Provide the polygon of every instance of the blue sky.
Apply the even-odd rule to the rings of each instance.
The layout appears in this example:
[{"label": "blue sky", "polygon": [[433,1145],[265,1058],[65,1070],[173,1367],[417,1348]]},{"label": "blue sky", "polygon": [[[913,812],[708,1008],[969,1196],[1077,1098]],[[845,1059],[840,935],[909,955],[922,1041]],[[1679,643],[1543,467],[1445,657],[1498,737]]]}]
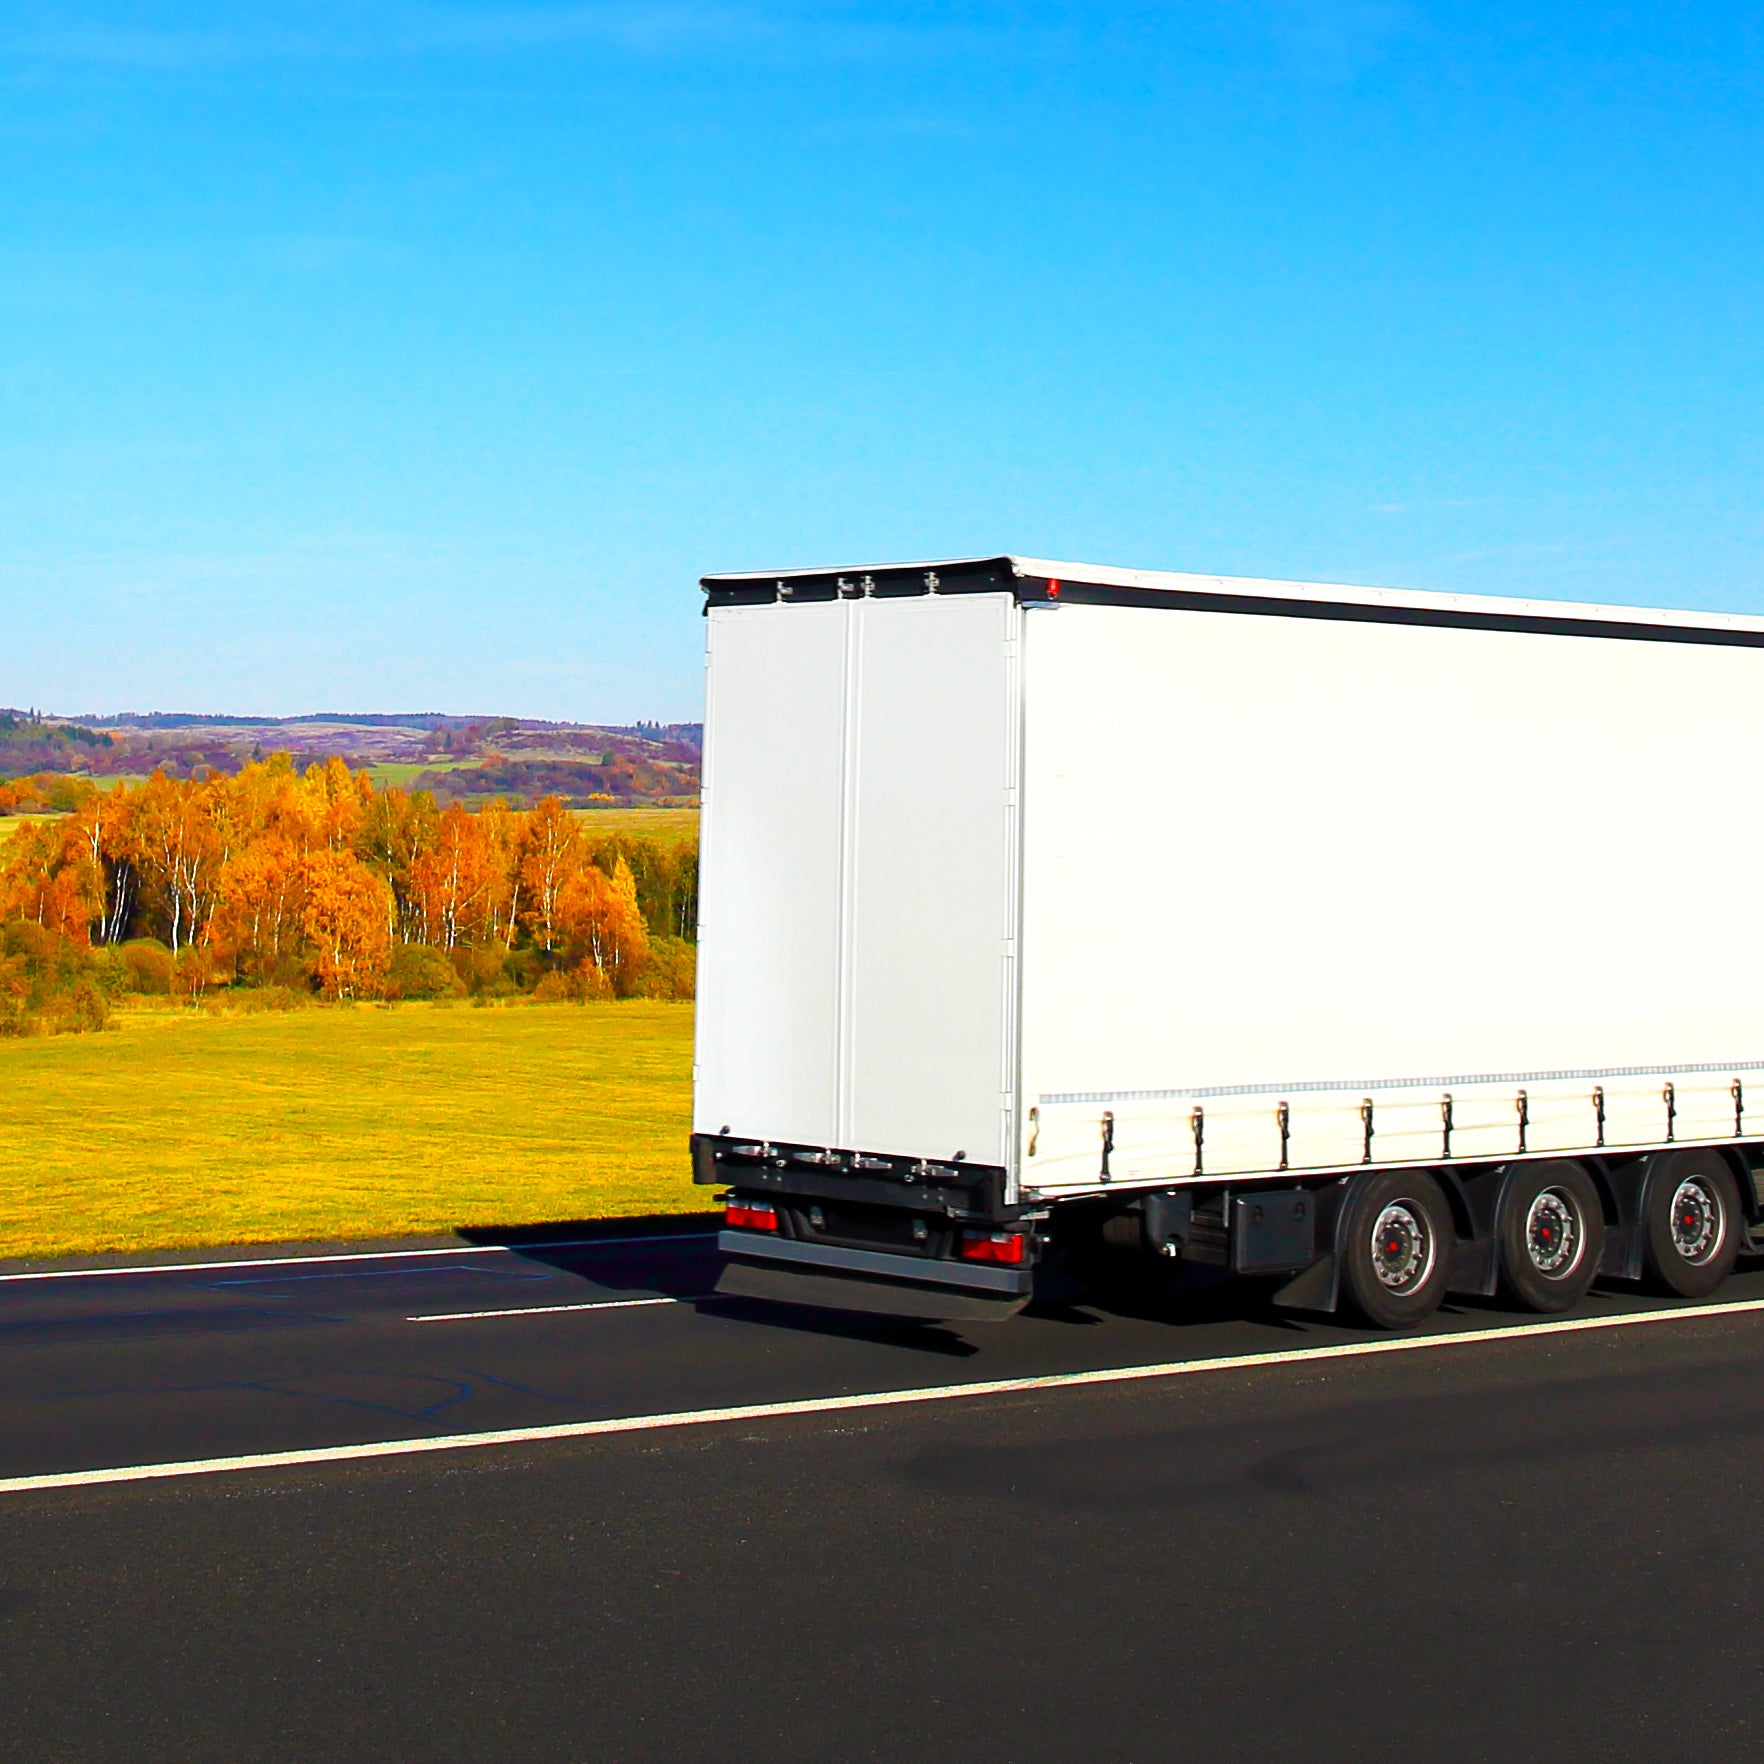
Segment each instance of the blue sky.
[{"label": "blue sky", "polygon": [[446,709],[613,721],[699,714],[702,634],[694,582],[706,570],[1014,550],[1121,564],[1764,612],[1764,21],[1755,9],[1279,1],[1172,6],[664,3],[11,4],[0,18],[0,701],[72,711]]}]

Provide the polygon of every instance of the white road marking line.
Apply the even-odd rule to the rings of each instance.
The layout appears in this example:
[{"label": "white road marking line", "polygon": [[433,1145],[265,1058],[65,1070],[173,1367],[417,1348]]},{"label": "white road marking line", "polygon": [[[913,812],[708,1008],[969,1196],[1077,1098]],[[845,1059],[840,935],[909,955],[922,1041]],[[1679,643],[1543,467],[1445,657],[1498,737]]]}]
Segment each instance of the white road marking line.
[{"label": "white road marking line", "polygon": [[649,1297],[644,1298],[451,1313],[416,1315],[404,1320],[415,1323],[484,1319],[663,1305],[682,1304],[687,1300],[671,1297]]},{"label": "white road marking line", "polygon": [[0,1494],[303,1466],[735,1422],[742,1422],[1157,1379],[1277,1365],[1432,1350],[1554,1335],[1764,1312],[1764,1299],[1592,1318],[1564,1319],[1533,1324],[1139,1366],[628,1417],[343,1446],[25,1476],[0,1479]]},{"label": "white road marking line", "polygon": [[[261,1286],[280,1287],[311,1282],[361,1280],[384,1282],[400,1278],[433,1278],[438,1275],[476,1273],[474,1269],[454,1266],[426,1267],[416,1268],[396,1268],[382,1269],[350,1268],[309,1273],[281,1272],[205,1281],[203,1285],[210,1290]],[[547,1273],[490,1274],[488,1278],[513,1281],[520,1284],[548,1283],[552,1277]]]},{"label": "white road marking line", "polygon": [[380,1260],[470,1256],[570,1248],[617,1248],[715,1239],[716,1231],[660,1235],[547,1241],[534,1243],[359,1252],[154,1265],[130,1265],[91,1269],[37,1271],[0,1274],[0,1283],[11,1283],[136,1275],[169,1274],[263,1267],[278,1267]]}]

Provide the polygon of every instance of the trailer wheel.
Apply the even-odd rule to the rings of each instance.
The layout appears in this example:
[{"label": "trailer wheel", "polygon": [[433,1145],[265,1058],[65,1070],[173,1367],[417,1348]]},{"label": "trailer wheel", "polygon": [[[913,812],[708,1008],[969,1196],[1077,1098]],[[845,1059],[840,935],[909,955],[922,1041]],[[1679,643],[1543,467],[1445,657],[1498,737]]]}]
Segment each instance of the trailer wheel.
[{"label": "trailer wheel", "polygon": [[1549,1159],[1514,1166],[1503,1189],[1496,1231],[1503,1291],[1514,1301],[1529,1310],[1548,1313],[1567,1311],[1583,1297],[1598,1272],[1604,1249],[1603,1209],[1597,1189],[1585,1166],[1574,1160]]},{"label": "trailer wheel", "polygon": [[1342,1291],[1350,1306],[1375,1328],[1398,1329],[1417,1325],[1436,1309],[1445,1295],[1455,1234],[1448,1205],[1436,1181],[1422,1171],[1395,1171],[1363,1174],[1354,1183],[1340,1235]]},{"label": "trailer wheel", "polygon": [[1649,1162],[1641,1206],[1644,1278],[1655,1290],[1687,1298],[1704,1298],[1718,1289],[1730,1273],[1738,1252],[1741,1224],[1737,1186],[1723,1158],[1708,1149],[1656,1154]]}]

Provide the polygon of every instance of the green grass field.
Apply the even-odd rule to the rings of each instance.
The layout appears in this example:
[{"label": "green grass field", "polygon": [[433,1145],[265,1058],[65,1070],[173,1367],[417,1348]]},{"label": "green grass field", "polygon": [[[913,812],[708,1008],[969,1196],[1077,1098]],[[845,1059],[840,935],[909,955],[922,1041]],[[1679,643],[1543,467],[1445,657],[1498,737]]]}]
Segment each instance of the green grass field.
[{"label": "green grass field", "polygon": [[468,758],[412,762],[385,761],[357,768],[367,772],[376,788],[407,788],[415,777],[425,772],[445,772],[467,768],[476,764],[477,760]]},{"label": "green grass field", "polygon": [[169,1010],[120,1013],[110,1033],[0,1041],[0,1258],[406,1234],[703,1209],[707,1191],[692,1188],[686,1146],[690,1113],[691,1005],[636,1000],[622,1003],[497,1006],[407,1004],[228,1016]]},{"label": "green grass field", "polygon": [[698,837],[700,811],[696,808],[666,808],[632,807],[628,808],[591,808],[572,811],[586,834],[619,833],[673,845],[689,843]]},{"label": "green grass field", "polygon": [[40,824],[45,820],[57,820],[59,816],[45,817],[10,814],[0,816],[0,851],[4,851],[7,844],[12,838],[27,827]]}]

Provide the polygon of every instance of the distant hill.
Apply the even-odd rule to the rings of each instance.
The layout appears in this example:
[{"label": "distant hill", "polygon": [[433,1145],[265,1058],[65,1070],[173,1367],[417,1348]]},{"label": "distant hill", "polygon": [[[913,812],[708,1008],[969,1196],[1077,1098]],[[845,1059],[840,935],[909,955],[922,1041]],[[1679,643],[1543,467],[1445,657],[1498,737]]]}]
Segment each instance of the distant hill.
[{"label": "distant hill", "polygon": [[0,778],[46,770],[61,772],[105,770],[118,745],[110,734],[77,724],[43,719],[38,713],[0,709]]},{"label": "distant hill", "polygon": [[0,710],[0,781],[45,772],[91,777],[140,776],[162,768],[171,776],[232,775],[252,760],[287,752],[298,766],[335,756],[374,772],[378,783],[433,792],[439,800],[481,801],[495,795],[520,803],[557,793],[578,807],[615,803],[695,803],[700,786],[702,724],[587,725],[505,717],[452,717],[434,713],[326,713],[288,719],[153,712],[54,718],[35,711]]}]

